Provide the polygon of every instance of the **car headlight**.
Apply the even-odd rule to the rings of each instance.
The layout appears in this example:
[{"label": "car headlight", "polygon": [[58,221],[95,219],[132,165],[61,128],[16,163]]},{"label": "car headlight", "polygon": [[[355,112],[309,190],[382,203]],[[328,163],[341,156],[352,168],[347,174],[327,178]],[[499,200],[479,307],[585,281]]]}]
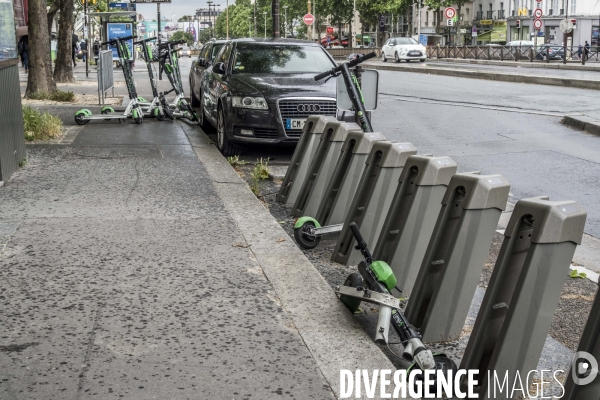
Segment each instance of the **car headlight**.
[{"label": "car headlight", "polygon": [[256,109],[267,110],[268,106],[266,100],[262,97],[248,97],[234,96],[232,100],[232,104],[234,107]]}]

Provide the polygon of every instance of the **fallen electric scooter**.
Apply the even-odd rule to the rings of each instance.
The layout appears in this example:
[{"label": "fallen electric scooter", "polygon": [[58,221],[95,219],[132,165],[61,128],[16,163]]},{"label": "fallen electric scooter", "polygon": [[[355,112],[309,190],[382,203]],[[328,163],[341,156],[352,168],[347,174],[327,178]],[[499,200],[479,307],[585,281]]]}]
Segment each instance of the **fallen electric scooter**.
[{"label": "fallen electric scooter", "polygon": [[138,100],[138,98],[130,62],[129,63],[130,51],[127,45],[126,41],[134,38],[134,36],[115,38],[101,44],[102,46],[106,45],[110,45],[116,48],[121,68],[122,68],[130,100],[122,114],[114,114],[114,109],[109,106],[103,107],[102,111],[102,115],[93,115],[89,109],[80,109],[75,114],[75,122],[79,125],[84,125],[93,120],[109,120],[113,119],[120,120],[131,118],[138,124],[143,123],[143,110]]},{"label": "fallen electric scooter", "polygon": [[440,370],[444,373],[451,370],[456,374],[457,368],[455,363],[443,353],[435,354],[422,343],[421,336],[410,324],[400,308],[400,301],[389,293],[396,287],[396,279],[392,270],[388,264],[382,261],[374,261],[366,243],[362,237],[356,224],[352,222],[349,226],[358,244],[357,246],[365,260],[358,265],[358,273],[354,273],[348,276],[343,286],[337,286],[336,291],[342,301],[351,312],[356,312],[363,301],[379,305],[379,314],[375,336],[375,342],[382,345],[386,345],[391,352],[396,355],[390,348],[388,339],[390,322],[400,338],[404,350],[400,358],[411,363],[408,370],[419,369],[424,370],[431,369]]},{"label": "fallen electric scooter", "polygon": [[[325,78],[329,79],[333,77],[342,76],[351,102],[359,124],[364,132],[374,132],[365,108],[363,95],[356,74],[349,69],[355,67],[361,63],[376,56],[375,52],[358,56],[353,60],[347,63],[343,63],[337,67],[322,73],[314,77],[315,82]],[[321,226],[319,222],[314,218],[310,216],[302,216],[295,221],[294,228],[294,237],[299,246],[305,249],[312,249],[318,245],[323,235],[342,232],[343,224],[338,224],[327,226]]]}]

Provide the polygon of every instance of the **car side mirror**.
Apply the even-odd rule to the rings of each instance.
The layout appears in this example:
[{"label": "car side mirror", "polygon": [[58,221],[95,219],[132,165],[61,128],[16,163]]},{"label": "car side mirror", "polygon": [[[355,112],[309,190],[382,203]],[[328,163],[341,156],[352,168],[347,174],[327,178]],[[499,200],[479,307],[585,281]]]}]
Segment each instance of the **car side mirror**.
[{"label": "car side mirror", "polygon": [[221,62],[219,62],[213,66],[213,71],[218,74],[222,75],[225,74],[225,64]]}]

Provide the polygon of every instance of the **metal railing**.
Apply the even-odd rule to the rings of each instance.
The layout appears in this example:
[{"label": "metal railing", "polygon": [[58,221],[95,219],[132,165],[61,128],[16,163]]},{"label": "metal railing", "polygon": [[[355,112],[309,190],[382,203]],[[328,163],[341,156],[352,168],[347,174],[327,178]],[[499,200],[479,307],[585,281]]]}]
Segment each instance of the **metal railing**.
[{"label": "metal railing", "polygon": [[476,14],[476,20],[480,20],[483,19],[483,11],[478,11]]},{"label": "metal railing", "polygon": [[487,19],[493,19],[493,11],[487,11]]},{"label": "metal railing", "polygon": [[377,57],[381,57],[381,48],[376,48],[362,47],[354,48],[349,47],[345,48],[336,48],[338,49],[330,48],[325,48],[331,55],[335,59],[345,59],[351,54],[355,53],[362,54],[366,54],[372,52],[377,52]]},{"label": "metal railing", "polygon": [[595,62],[600,61],[600,47],[594,47],[590,48],[586,60],[583,60],[585,51],[579,52],[578,46],[552,46],[548,56],[548,48],[545,46],[513,46],[491,45],[485,45],[483,46],[449,46],[443,47],[433,46],[427,48],[427,52],[428,58],[447,58],[468,59],[489,60],[512,61],[549,62],[553,61],[564,62],[566,53],[566,61],[573,62]]},{"label": "metal railing", "polygon": [[114,98],[114,85],[113,62],[113,55],[112,50],[103,50],[99,52],[98,67],[98,72],[97,76],[98,82],[98,91],[99,103],[100,105],[104,104],[104,100],[106,96],[106,92],[110,89],[112,89],[112,95]]},{"label": "metal railing", "polygon": [[497,11],[498,15],[498,19],[505,19],[505,10],[499,10]]}]

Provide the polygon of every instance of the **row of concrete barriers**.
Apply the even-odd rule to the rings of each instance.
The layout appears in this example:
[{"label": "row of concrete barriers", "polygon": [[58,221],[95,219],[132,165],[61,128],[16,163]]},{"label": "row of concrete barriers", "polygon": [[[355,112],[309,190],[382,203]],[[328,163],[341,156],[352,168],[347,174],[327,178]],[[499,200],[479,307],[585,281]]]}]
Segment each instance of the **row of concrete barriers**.
[{"label": "row of concrete barriers", "polygon": [[[336,121],[333,117],[311,116],[307,121],[276,200],[292,207],[292,216],[312,216],[321,226],[342,225],[331,260],[347,265],[356,265],[361,258],[349,228],[351,221],[356,223],[373,253],[375,259],[387,262],[393,269],[403,296],[409,298],[405,314],[427,343],[455,340],[460,336],[502,211],[506,208],[510,185],[501,175],[482,175],[478,172],[456,173],[457,165],[451,158],[420,155],[411,143],[391,143],[380,133],[364,133],[357,124]],[[581,243],[587,213],[575,201],[550,201],[546,196],[518,200],[504,234],[505,238],[459,368],[491,371],[514,378],[517,373],[522,377],[537,366],[576,246]],[[596,299],[578,349],[590,353],[600,360],[600,294]],[[600,378],[586,386],[576,386],[570,373],[566,383],[567,399],[596,399],[600,389]],[[488,394],[486,380],[481,380],[480,399]]]}]

